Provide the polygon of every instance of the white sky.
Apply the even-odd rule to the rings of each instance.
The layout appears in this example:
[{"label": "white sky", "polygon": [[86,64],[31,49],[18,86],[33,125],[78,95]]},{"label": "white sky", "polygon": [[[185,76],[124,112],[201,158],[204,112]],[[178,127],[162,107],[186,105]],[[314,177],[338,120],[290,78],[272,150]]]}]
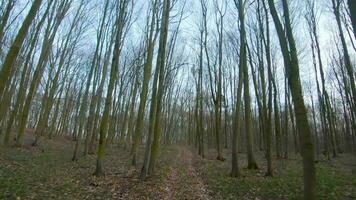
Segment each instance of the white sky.
[{"label": "white sky", "polygon": [[[199,0],[186,0],[184,11],[184,18],[180,30],[180,35],[178,39],[178,43],[177,52],[184,50],[184,52],[190,63],[190,65],[181,70],[179,77],[191,77],[191,72],[190,67],[196,64],[197,51],[198,47],[197,39],[199,35],[198,28],[201,17],[201,13]],[[292,17],[294,22],[294,34],[296,38],[298,50],[300,51],[300,73],[304,88],[304,94],[308,93],[306,86],[310,84],[314,92],[315,84],[314,71],[311,60],[310,40],[306,28],[307,27],[303,16],[305,11],[305,5],[303,5],[304,0],[291,0]],[[329,71],[329,54],[335,50],[334,36],[337,35],[337,29],[335,24],[335,20],[330,9],[329,0],[315,0],[317,7],[317,11],[319,14],[318,30],[320,37],[320,41],[324,66],[326,67],[325,72]],[[99,0],[87,0],[87,8],[91,8],[88,19],[90,19],[91,27],[85,34],[82,41],[84,45],[81,51],[89,57],[93,53],[95,45],[95,32],[100,12],[103,8],[103,1]],[[147,14],[147,6],[148,0],[136,0],[136,4],[134,17],[137,17],[126,41],[126,46],[134,46],[138,45],[144,30]],[[236,32],[236,37],[238,37],[237,18],[237,11],[232,0],[226,0],[227,4],[227,12],[225,22],[225,31],[231,33]],[[215,0],[207,0],[208,5],[209,39],[209,46],[214,46],[216,41],[216,30],[213,3]],[[280,83],[280,90],[282,94],[284,90],[283,75],[283,64],[279,49],[276,54],[277,66],[279,72],[278,79]],[[172,16],[177,16],[171,20],[176,22],[179,16],[175,15],[182,9],[185,0],[178,0],[177,4],[172,12]],[[272,37],[273,46],[279,48],[279,44],[273,29],[275,27],[271,21]],[[16,10],[19,11],[28,3],[28,0],[18,0]],[[250,17],[254,17],[253,8],[254,5],[250,5],[247,10],[247,24]],[[15,24],[10,27],[10,31],[16,32],[23,17],[22,15]],[[70,17],[74,13],[70,13],[62,25],[62,31],[70,22]],[[349,47],[353,62],[355,59],[355,51]],[[174,29],[177,23],[171,23],[170,29]],[[224,52],[224,55],[234,55],[230,52]],[[216,0],[220,5],[225,0]],[[79,0],[74,0],[76,6]],[[345,31],[345,35],[349,41],[349,38]],[[15,11],[12,17],[17,16]],[[225,57],[224,64],[228,62]],[[191,81],[192,85],[195,82]]]}]

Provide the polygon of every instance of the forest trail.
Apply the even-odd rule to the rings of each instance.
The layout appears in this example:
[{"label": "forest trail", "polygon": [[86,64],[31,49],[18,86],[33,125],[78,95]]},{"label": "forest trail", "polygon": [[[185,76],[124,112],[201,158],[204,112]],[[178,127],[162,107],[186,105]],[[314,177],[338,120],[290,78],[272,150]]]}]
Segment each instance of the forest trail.
[{"label": "forest trail", "polygon": [[[276,169],[276,176],[272,179],[266,178],[260,170],[253,170],[241,169],[244,179],[232,179],[228,174],[230,161],[221,162],[215,159],[215,149],[207,150],[209,157],[201,159],[192,147],[181,145],[162,145],[160,156],[155,174],[143,182],[139,178],[142,162],[135,167],[131,165],[131,157],[127,149],[119,148],[115,145],[108,146],[105,162],[105,176],[99,177],[91,176],[94,170],[96,155],[81,156],[77,163],[71,160],[74,143],[70,138],[60,137],[50,140],[44,138],[40,145],[34,147],[30,144],[33,139],[33,133],[28,129],[25,139],[27,145],[23,148],[0,148],[0,199],[89,199],[112,199],[135,200],[160,199],[173,200],[238,199],[248,200],[255,199],[301,199],[301,189],[290,192],[291,188],[300,188],[301,181],[301,159],[293,158],[284,161],[287,170],[281,169],[280,174]],[[351,199],[356,197],[355,165],[356,161],[355,157],[351,155],[342,155],[330,162],[324,161],[318,163],[319,183],[319,199],[327,199],[331,193],[336,191],[334,199]],[[241,153],[241,166],[245,166],[245,155]],[[224,151],[224,157],[229,159],[228,151]],[[258,159],[261,164],[263,156],[259,153]],[[144,147],[141,147],[139,155],[143,155]],[[140,162],[144,159],[139,157]]]},{"label": "forest trail", "polygon": [[[101,177],[96,177],[92,176],[96,155],[90,155],[86,157],[81,156],[78,162],[72,162],[71,157],[74,144],[71,138],[61,137],[56,137],[53,141],[46,138],[37,146],[31,146],[34,139],[33,130],[26,130],[24,141],[24,148],[0,148],[0,199],[119,199],[131,200],[156,199],[161,199],[174,200],[179,199],[198,200],[213,199],[207,185],[203,181],[203,176],[198,168],[197,163],[200,159],[189,146],[178,145],[162,146],[161,151],[161,156],[154,176],[149,177],[146,181],[142,181],[138,178],[142,164],[141,162],[135,167],[131,166],[129,152],[123,148],[119,148],[114,145],[108,147],[105,162],[105,176]],[[140,148],[140,155],[143,155],[143,148]],[[144,159],[139,156],[139,160]]]},{"label": "forest trail", "polygon": [[196,169],[193,165],[193,154],[190,149],[186,146],[177,146],[176,157],[171,158],[173,159],[171,164],[167,175],[166,190],[167,193],[165,199],[169,200],[174,199],[179,199],[183,196],[188,199],[196,199],[194,200],[202,199],[206,200],[207,199],[211,199],[206,188],[207,188],[202,179],[199,175]]}]

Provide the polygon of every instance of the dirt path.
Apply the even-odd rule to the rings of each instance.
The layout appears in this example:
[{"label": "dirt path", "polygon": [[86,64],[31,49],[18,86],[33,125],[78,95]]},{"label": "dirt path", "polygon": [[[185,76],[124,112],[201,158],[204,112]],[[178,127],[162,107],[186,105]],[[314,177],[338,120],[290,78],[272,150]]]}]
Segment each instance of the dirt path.
[{"label": "dirt path", "polygon": [[[36,147],[31,146],[34,137],[31,132],[26,132],[25,139],[25,148],[11,148],[4,150],[0,149],[0,187],[0,199],[90,199],[114,199],[137,200],[157,199],[178,200],[182,199],[189,200],[200,200],[212,199],[209,194],[198,170],[194,167],[196,159],[190,148],[186,146],[179,146],[173,145],[162,147],[162,153],[158,162],[155,175],[149,178],[145,181],[142,181],[137,178],[142,165],[140,164],[136,167],[132,167],[131,165],[129,152],[121,148],[108,148],[105,158],[105,176],[101,177],[95,177],[91,175],[95,169],[96,155],[90,155],[83,157],[77,162],[73,163],[71,158],[74,142],[69,138],[63,138],[59,137],[54,140],[44,139],[43,143]],[[143,147],[138,155],[143,155]],[[138,160],[143,160],[141,156]]]},{"label": "dirt path", "polygon": [[172,167],[171,166],[169,172],[168,176],[168,180],[166,185],[166,189],[167,193],[168,194],[166,198],[167,200],[174,199],[176,191],[176,182],[180,180],[178,180],[177,170]]},{"label": "dirt path", "polygon": [[185,199],[204,200],[212,198],[208,195],[208,191],[206,186],[193,165],[193,156],[191,151],[185,146],[178,146],[177,149],[177,155],[173,159],[172,165],[169,167],[169,171],[167,176],[166,189],[167,194],[165,199],[169,200],[174,199]]}]

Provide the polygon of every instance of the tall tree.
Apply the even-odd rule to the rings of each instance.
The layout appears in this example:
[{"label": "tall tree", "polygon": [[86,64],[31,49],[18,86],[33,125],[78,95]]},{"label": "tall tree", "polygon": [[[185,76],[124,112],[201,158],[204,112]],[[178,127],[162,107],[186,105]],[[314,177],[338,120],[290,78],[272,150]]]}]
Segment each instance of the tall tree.
[{"label": "tall tree", "polygon": [[103,175],[102,162],[103,158],[105,154],[105,143],[107,135],[109,125],[110,121],[109,117],[112,104],[112,96],[116,81],[117,77],[118,69],[120,61],[120,57],[124,38],[125,34],[125,27],[127,24],[129,19],[128,8],[129,0],[121,0],[118,4],[118,12],[119,12],[117,21],[115,25],[116,31],[115,43],[113,52],[113,56],[108,89],[106,97],[104,109],[102,119],[100,124],[99,133],[99,142],[97,160],[96,169],[94,173],[97,177]]},{"label": "tall tree", "polygon": [[[19,88],[14,106],[10,114],[9,118],[7,122],[5,131],[4,144],[7,145],[9,144],[11,130],[19,110],[21,109],[26,93],[26,86],[29,81],[29,75],[31,71],[30,66],[31,62],[30,62],[33,57],[33,56],[35,49],[41,30],[51,7],[51,4],[48,4],[48,5],[45,12],[41,18],[36,26],[34,33],[31,39],[31,41],[28,52],[25,58],[23,67],[22,68],[22,73],[20,78],[19,87]],[[0,117],[0,121],[6,116],[2,115]],[[0,105],[0,109],[3,106],[5,105]]]},{"label": "tall tree", "polygon": [[337,24],[339,34],[342,47],[342,49],[344,60],[344,66],[346,69],[347,75],[350,83],[351,89],[352,105],[354,116],[356,116],[355,111],[356,113],[356,83],[354,71],[354,69],[352,65],[350,56],[345,36],[344,35],[342,24],[341,14],[342,10],[342,0],[331,0],[333,11]]},{"label": "tall tree", "polygon": [[42,3],[42,0],[35,0],[32,5],[18,33],[7,54],[0,72],[0,99],[3,95],[4,89],[8,80],[10,79],[12,68],[14,68],[14,63],[16,60],[25,38],[30,27]]},{"label": "tall tree", "polygon": [[290,17],[289,6],[287,0],[282,0],[282,3],[284,16],[285,32],[282,23],[276,9],[274,0],[268,0],[269,9],[273,19],[278,36],[279,41],[284,61],[284,65],[287,73],[288,82],[292,96],[295,112],[297,127],[300,138],[301,152],[303,159],[304,188],[304,199],[316,199],[316,176],[314,148],[310,127],[308,121],[307,111],[305,106],[299,72],[299,65],[296,46],[295,44]]},{"label": "tall tree", "polygon": [[133,136],[133,141],[131,153],[133,154],[132,163],[134,166],[137,161],[137,152],[139,143],[143,130],[144,120],[144,116],[146,108],[146,103],[147,99],[149,82],[151,77],[152,65],[155,45],[157,36],[159,32],[156,28],[157,24],[157,17],[156,17],[158,10],[157,0],[151,1],[152,12],[151,15],[151,20],[148,31],[149,31],[148,38],[146,46],[147,50],[146,55],[146,60],[144,66],[142,88],[140,96],[140,100],[136,122],[134,135]]},{"label": "tall tree", "polygon": [[41,51],[40,55],[30,86],[24,105],[23,110],[21,114],[18,133],[16,142],[17,146],[23,146],[23,139],[26,127],[33,98],[37,90],[43,75],[45,68],[48,63],[48,60],[50,53],[52,50],[53,43],[58,29],[70,7],[72,3],[72,0],[66,0],[59,3],[54,4],[53,10],[56,9],[49,18],[48,23],[47,29],[46,29],[44,37]]},{"label": "tall tree", "polygon": [[[8,0],[7,4],[6,5],[5,9],[2,14],[0,18],[0,49],[2,49],[4,43],[3,40],[5,33],[5,27],[7,26],[10,16],[10,15],[12,11],[15,6],[16,1],[14,0]],[[0,53],[2,53],[2,50],[0,50]]]},{"label": "tall tree", "polygon": [[160,140],[161,128],[161,122],[163,102],[164,90],[165,90],[164,85],[164,80],[166,64],[166,59],[167,51],[166,53],[168,35],[169,21],[171,6],[170,0],[164,0],[163,4],[163,8],[161,22],[160,36],[158,53],[157,58],[157,69],[159,73],[158,77],[157,90],[157,96],[154,98],[157,98],[157,103],[155,115],[154,132],[153,139],[152,143],[148,169],[148,173],[152,175],[154,173],[156,161],[158,157]]},{"label": "tall tree", "polygon": [[242,0],[235,0],[235,5],[238,10],[239,14],[240,30],[240,49],[239,66],[243,71],[243,83],[244,91],[245,121],[245,127],[247,143],[247,147],[248,167],[250,169],[257,169],[258,167],[255,158],[253,147],[254,140],[253,139],[252,123],[251,104],[251,99],[249,85],[249,76],[247,58],[247,43],[246,39],[245,16],[245,7],[246,1]]}]

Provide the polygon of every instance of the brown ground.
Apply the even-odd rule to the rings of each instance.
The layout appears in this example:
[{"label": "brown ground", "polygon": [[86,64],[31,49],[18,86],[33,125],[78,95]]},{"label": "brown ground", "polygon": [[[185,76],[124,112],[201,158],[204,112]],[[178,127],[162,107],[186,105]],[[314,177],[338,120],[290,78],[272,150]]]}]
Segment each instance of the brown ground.
[{"label": "brown ground", "polygon": [[[58,137],[51,140],[42,138],[39,146],[33,147],[33,130],[27,130],[23,148],[5,148],[0,146],[0,199],[119,199],[130,200],[163,199],[169,200],[174,199],[198,200],[213,199],[244,199],[248,200],[265,199],[277,200],[282,199],[301,199],[302,189],[302,169],[300,157],[292,154],[288,160],[274,160],[275,177],[271,178],[265,177],[266,162],[262,152],[256,152],[256,157],[260,170],[246,170],[246,155],[239,153],[239,162],[241,169],[242,177],[237,179],[229,177],[231,153],[225,148],[223,154],[227,160],[223,162],[216,160],[216,153],[215,149],[210,149],[205,153],[206,159],[200,158],[192,147],[180,145],[161,146],[161,151],[154,176],[150,177],[145,181],[140,181],[138,177],[142,164],[143,157],[139,157],[137,166],[131,166],[131,157],[128,150],[115,144],[108,145],[104,163],[105,177],[96,177],[92,175],[95,169],[96,155],[83,156],[80,152],[80,159],[76,162],[71,161],[74,143],[70,137]],[[318,199],[356,199],[356,156],[348,154],[341,154],[329,162],[322,157],[317,165],[318,173]],[[138,155],[142,156],[144,147],[142,146]]]},{"label": "brown ground", "polygon": [[207,188],[202,179],[197,172],[196,168],[193,165],[193,158],[192,151],[186,146],[177,146],[177,156],[175,156],[174,165],[169,167],[168,177],[166,185],[167,194],[164,199],[180,199],[182,198],[181,194],[183,194],[184,199],[196,199],[194,200],[203,199],[211,199],[211,197],[209,196]]},{"label": "brown ground", "polygon": [[[71,138],[65,137],[58,137],[51,140],[42,137],[40,145],[34,147],[31,145],[33,141],[33,130],[27,130],[25,135],[23,148],[17,148],[13,147],[9,148],[0,147],[0,199],[112,199],[168,199],[210,199],[206,187],[193,164],[193,155],[190,148],[186,146],[161,146],[161,152],[160,159],[157,164],[155,176],[149,178],[145,181],[140,181],[138,177],[142,164],[142,157],[139,158],[139,162],[137,166],[130,166],[131,158],[129,154],[129,150],[115,145],[108,145],[104,165],[105,176],[101,177],[96,177],[92,175],[95,169],[95,155],[89,155],[85,157],[81,157],[78,162],[72,162],[71,159],[74,143]],[[138,154],[143,155],[143,146]]]}]

